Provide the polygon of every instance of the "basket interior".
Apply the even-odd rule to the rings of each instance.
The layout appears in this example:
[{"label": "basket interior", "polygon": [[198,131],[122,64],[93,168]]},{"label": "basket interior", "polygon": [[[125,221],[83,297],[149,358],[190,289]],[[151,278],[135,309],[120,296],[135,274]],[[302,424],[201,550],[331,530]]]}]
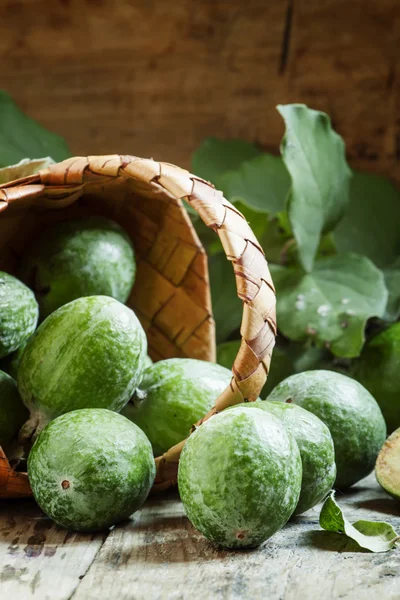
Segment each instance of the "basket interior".
[{"label": "basket interior", "polygon": [[148,184],[137,180],[120,177],[87,183],[82,193],[71,190],[67,195],[65,186],[59,189],[51,187],[51,199],[48,193],[37,198],[14,201],[0,215],[0,269],[14,274],[19,259],[29,247],[30,243],[52,224],[64,220],[91,215],[103,216],[114,220],[122,226],[131,238],[135,249],[137,268],[137,274],[135,284],[127,304],[135,311],[147,334],[150,355],[154,361],[174,357],[189,357],[207,360],[215,360],[215,337],[208,280],[207,257],[181,201],[155,183]]}]

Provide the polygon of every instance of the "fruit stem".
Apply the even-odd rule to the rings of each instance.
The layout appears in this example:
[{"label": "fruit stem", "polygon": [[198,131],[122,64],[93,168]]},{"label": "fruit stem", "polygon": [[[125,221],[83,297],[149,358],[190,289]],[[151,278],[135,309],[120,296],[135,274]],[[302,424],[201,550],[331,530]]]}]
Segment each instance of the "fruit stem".
[{"label": "fruit stem", "polygon": [[19,431],[18,440],[19,443],[25,451],[25,455],[29,455],[28,454],[34,442],[43,428],[47,424],[48,420],[41,413],[35,412],[37,413],[31,413],[30,418],[24,424]]}]

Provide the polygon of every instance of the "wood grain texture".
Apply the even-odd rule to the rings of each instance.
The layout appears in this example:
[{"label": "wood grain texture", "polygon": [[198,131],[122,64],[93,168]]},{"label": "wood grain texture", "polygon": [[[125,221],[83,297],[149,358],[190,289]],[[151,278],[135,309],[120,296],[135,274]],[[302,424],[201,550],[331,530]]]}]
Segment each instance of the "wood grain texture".
[{"label": "wood grain texture", "polygon": [[[154,600],[188,600],[192,598],[203,600],[325,600],[362,598],[368,600],[398,600],[400,585],[400,549],[382,554],[374,554],[362,551],[342,536],[322,531],[318,525],[319,506],[294,520],[257,550],[230,552],[216,549],[192,528],[175,493],[170,491],[164,498],[158,496],[150,498],[142,509],[128,521],[114,528],[105,539],[100,535],[69,534],[64,530],[51,525],[32,501],[4,502],[0,505],[0,581],[2,596],[18,600]],[[388,521],[399,530],[400,505],[382,491],[372,475],[345,495],[338,495],[337,499],[349,519],[354,521],[361,518]]]},{"label": "wood grain texture", "polygon": [[398,49],[400,41],[400,3],[396,0],[285,0],[279,3],[260,0],[172,0],[167,3],[142,0],[122,0],[112,3],[101,0],[8,0],[0,4],[2,87],[14,96],[24,110],[67,139],[74,154],[127,153],[167,160],[189,168],[191,154],[205,136],[242,137],[277,152],[284,126],[274,107],[277,103],[304,102],[331,115],[335,126],[345,138],[352,165],[387,174],[400,181],[400,66]]},{"label": "wood grain texture", "polygon": [[[117,527],[108,537],[92,566],[74,594],[73,600],[97,600],[96,590],[101,589],[105,597],[144,600],[155,598],[162,600],[198,598],[202,600],[265,600],[313,600],[365,598],[369,600],[398,599],[400,586],[399,550],[384,554],[372,554],[361,551],[342,536],[319,530],[318,519],[320,506],[295,519],[257,550],[232,552],[217,550],[195,531],[185,517],[181,503],[171,495],[162,503],[152,499],[133,521],[123,527]],[[350,520],[365,519],[386,520],[398,528],[400,505],[385,495],[371,476],[346,496],[338,495],[338,500]]]},{"label": "wood grain texture", "polygon": [[105,534],[94,535],[70,533],[54,524],[50,519],[44,516],[33,500],[3,500],[0,505],[0,589],[1,597],[16,600],[26,600],[32,598],[43,600],[56,600],[69,598],[93,561],[105,538]]}]

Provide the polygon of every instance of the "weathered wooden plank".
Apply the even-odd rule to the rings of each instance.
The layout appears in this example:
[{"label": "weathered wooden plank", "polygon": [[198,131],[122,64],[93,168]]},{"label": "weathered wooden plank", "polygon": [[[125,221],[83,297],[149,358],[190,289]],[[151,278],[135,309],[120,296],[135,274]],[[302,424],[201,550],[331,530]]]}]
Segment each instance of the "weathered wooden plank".
[{"label": "weathered wooden plank", "polygon": [[[291,522],[260,549],[251,551],[231,552],[217,550],[191,527],[176,496],[170,493],[166,498],[151,498],[135,518],[111,532],[90,568],[73,595],[73,600],[96,600],[100,597],[122,600],[181,599],[215,599],[322,600],[340,598],[351,600],[357,598],[394,600],[400,598],[400,550],[384,554],[374,554],[358,551],[341,536],[321,531],[318,524],[319,509],[315,509]],[[349,519],[371,518],[377,520],[385,519],[399,529],[400,505],[386,495],[371,476],[346,495],[337,495]]]},{"label": "weathered wooden plank", "polygon": [[70,533],[52,523],[31,500],[5,501],[0,502],[0,597],[21,600],[35,599],[42,600],[67,600],[71,595],[92,562],[104,541],[105,534],[90,535]]},{"label": "weathered wooden plank", "polygon": [[400,100],[400,3],[396,0],[369,1],[365,0],[289,0],[278,2],[259,0],[171,0],[167,3],[142,0],[121,0],[117,2],[69,0],[50,2],[43,0],[11,0],[0,3],[2,88],[10,92],[28,113],[67,138],[75,154],[129,153],[171,161],[188,168],[192,152],[206,136],[241,137],[278,151],[284,124],[274,108],[277,103],[304,102],[330,113],[336,127],[345,138],[353,165],[389,174],[400,182],[400,121],[398,116]]}]

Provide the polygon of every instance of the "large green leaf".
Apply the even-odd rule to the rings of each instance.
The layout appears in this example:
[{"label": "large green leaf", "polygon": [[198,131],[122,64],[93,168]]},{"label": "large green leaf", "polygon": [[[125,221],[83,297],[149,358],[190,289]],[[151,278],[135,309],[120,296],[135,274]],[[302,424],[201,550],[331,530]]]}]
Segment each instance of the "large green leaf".
[{"label": "large green leaf", "polygon": [[356,542],[359,546],[372,552],[385,552],[395,548],[399,542],[400,538],[391,525],[385,522],[360,520],[352,524],[345,517],[342,510],[335,500],[335,493],[333,490],[325,501],[321,510],[319,522],[321,527],[325,530],[345,535]]},{"label": "large green leaf", "polygon": [[30,118],[22,112],[6,92],[0,90],[0,167],[16,164],[21,160],[27,157],[31,159],[49,156],[57,162],[65,159],[71,156],[70,152],[63,138],[45,129],[35,121]]},{"label": "large green leaf", "polygon": [[400,193],[389,180],[373,174],[354,172],[350,188],[350,203],[343,218],[334,232],[334,236],[338,251],[343,252],[353,251],[368,256],[380,267],[389,265],[400,253]]},{"label": "large green leaf", "polygon": [[22,159],[19,163],[5,167],[0,168],[0,185],[14,180],[32,175],[54,163],[53,159],[49,157],[31,160],[27,159]]},{"label": "large green leaf", "polygon": [[277,107],[286,124],[286,132],[281,145],[281,153],[292,180],[292,186],[288,203],[288,214],[297,243],[300,260],[306,271],[311,271],[322,233],[332,230],[341,218],[348,202],[350,177],[351,173],[345,158],[345,148],[342,138],[332,129],[329,117],[324,113],[310,109],[306,105],[294,104],[292,105],[281,105]]},{"label": "large green leaf", "polygon": [[387,320],[394,321],[398,320],[400,316],[400,257],[393,264],[392,266],[384,270],[385,281],[388,289],[389,295],[385,317]]},{"label": "large green leaf", "polygon": [[290,339],[300,341],[312,338],[318,345],[328,347],[334,355],[347,358],[359,356],[364,342],[364,332],[366,321],[373,316],[382,317],[386,308],[387,294],[383,274],[368,258],[353,254],[347,254],[330,257],[316,261],[312,273],[306,273],[298,267],[283,267],[271,264],[271,271],[277,293],[277,307],[278,325],[283,334]]},{"label": "large green leaf", "polygon": [[284,210],[286,199],[291,183],[289,174],[281,158],[268,154],[262,154],[240,164],[235,171],[228,172],[221,176],[221,187],[227,199],[233,202],[240,200],[244,201],[249,206],[273,216]]},{"label": "large green leaf", "polygon": [[209,272],[213,309],[213,313],[216,324],[216,333],[217,343],[225,342],[231,333],[240,328],[242,313],[242,303],[237,296],[236,284],[232,264],[227,259],[224,253],[219,253],[209,257]]},{"label": "large green leaf", "polygon": [[256,156],[261,153],[254,144],[248,143],[241,140],[219,140],[215,138],[207,138],[194,153],[192,159],[192,167],[193,173],[202,178],[210,181],[219,189],[221,189],[221,176],[228,171],[233,171],[240,167],[241,163]]}]

